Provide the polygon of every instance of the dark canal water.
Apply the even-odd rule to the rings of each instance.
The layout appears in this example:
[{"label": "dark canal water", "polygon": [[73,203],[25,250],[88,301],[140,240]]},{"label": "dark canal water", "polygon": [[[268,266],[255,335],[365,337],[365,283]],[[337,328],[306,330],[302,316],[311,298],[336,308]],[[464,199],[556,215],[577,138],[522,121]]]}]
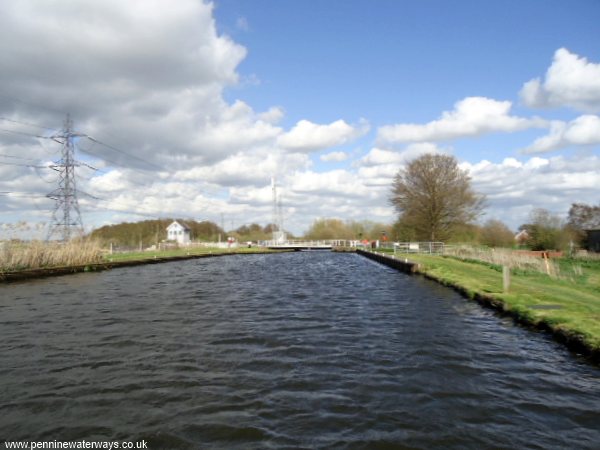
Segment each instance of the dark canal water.
[{"label": "dark canal water", "polygon": [[0,440],[147,440],[152,448],[426,448],[544,448],[600,448],[600,370],[570,353],[544,335],[519,328],[449,290],[419,277],[409,277],[354,254],[308,253],[236,256],[137,267],[0,286]]}]

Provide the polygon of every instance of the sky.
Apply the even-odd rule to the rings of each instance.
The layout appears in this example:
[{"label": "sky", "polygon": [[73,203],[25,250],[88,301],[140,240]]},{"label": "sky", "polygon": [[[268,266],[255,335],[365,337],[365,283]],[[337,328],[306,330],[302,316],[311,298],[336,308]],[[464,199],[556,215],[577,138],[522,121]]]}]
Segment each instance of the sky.
[{"label": "sky", "polygon": [[45,196],[58,188],[58,173],[49,166],[60,158],[61,146],[48,137],[60,132],[68,113],[79,136],[76,140],[76,179],[80,210],[86,231],[107,224],[169,216],[213,221],[229,230],[250,223],[266,224],[272,222],[272,177],[276,179],[285,229],[301,236],[318,217],[393,223],[397,216],[389,201],[392,177],[412,159],[430,152],[454,155],[471,177],[473,189],[486,196],[486,208],[479,222],[497,218],[513,229],[526,222],[533,208],[545,208],[565,219],[572,202],[600,204],[600,0],[499,0],[491,3],[472,0],[332,0],[328,1],[230,0],[127,0],[16,0],[3,3],[0,29],[0,238],[14,236],[17,228],[34,237],[43,237],[55,203]]}]

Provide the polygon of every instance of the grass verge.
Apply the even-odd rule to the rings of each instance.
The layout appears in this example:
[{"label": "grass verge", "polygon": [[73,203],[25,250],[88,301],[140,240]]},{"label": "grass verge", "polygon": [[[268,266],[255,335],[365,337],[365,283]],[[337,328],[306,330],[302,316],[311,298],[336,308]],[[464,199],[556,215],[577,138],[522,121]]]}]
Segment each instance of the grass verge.
[{"label": "grass verge", "polygon": [[515,269],[511,271],[511,283],[509,292],[503,292],[502,268],[492,264],[443,256],[412,254],[406,255],[410,260],[419,264],[418,272],[441,283],[455,288],[468,297],[479,301],[509,314],[522,323],[552,332],[557,338],[574,348],[590,355],[595,359],[600,359],[600,264],[596,262],[581,263],[580,261],[562,260],[558,261],[562,274],[571,271],[577,276],[561,277],[553,277],[538,272]]},{"label": "grass verge", "polygon": [[259,247],[246,247],[230,248],[208,247],[198,247],[196,248],[183,248],[161,251],[149,251],[106,254],[104,257],[105,262],[110,263],[114,262],[137,261],[143,261],[147,260],[177,258],[188,256],[199,256],[213,254],[268,253],[273,253],[277,251]]},{"label": "grass verge", "polygon": [[274,253],[278,251],[257,247],[222,248],[214,247],[185,248],[162,251],[149,251],[109,254],[101,249],[99,245],[92,241],[74,241],[66,244],[37,242],[33,243],[4,246],[0,249],[0,281],[7,282],[82,272],[104,270],[119,267],[172,261],[231,254]]}]

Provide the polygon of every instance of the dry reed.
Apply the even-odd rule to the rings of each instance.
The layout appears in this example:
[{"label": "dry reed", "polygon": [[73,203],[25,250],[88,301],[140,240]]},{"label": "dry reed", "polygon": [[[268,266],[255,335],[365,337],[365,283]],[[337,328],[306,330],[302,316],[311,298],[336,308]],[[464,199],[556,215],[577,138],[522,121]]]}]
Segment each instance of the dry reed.
[{"label": "dry reed", "polygon": [[481,248],[466,246],[459,246],[455,247],[447,247],[443,254],[464,260],[474,260],[501,266],[507,266],[512,269],[537,272],[547,274],[553,277],[559,277],[559,266],[552,260],[519,253],[508,249],[497,249]]},{"label": "dry reed", "polygon": [[77,239],[66,243],[33,241],[31,242],[6,242],[0,243],[0,271],[6,272],[11,271],[52,267],[86,265],[101,262],[103,258],[101,247],[97,241],[86,239]]}]

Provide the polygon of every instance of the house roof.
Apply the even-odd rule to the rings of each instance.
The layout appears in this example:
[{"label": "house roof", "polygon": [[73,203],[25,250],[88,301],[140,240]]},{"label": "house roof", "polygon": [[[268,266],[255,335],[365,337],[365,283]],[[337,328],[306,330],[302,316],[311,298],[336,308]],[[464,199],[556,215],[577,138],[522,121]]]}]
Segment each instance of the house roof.
[{"label": "house roof", "polygon": [[178,221],[174,221],[166,228],[169,229],[175,225],[177,225],[187,231],[191,231],[191,228],[184,223],[182,223]]}]

